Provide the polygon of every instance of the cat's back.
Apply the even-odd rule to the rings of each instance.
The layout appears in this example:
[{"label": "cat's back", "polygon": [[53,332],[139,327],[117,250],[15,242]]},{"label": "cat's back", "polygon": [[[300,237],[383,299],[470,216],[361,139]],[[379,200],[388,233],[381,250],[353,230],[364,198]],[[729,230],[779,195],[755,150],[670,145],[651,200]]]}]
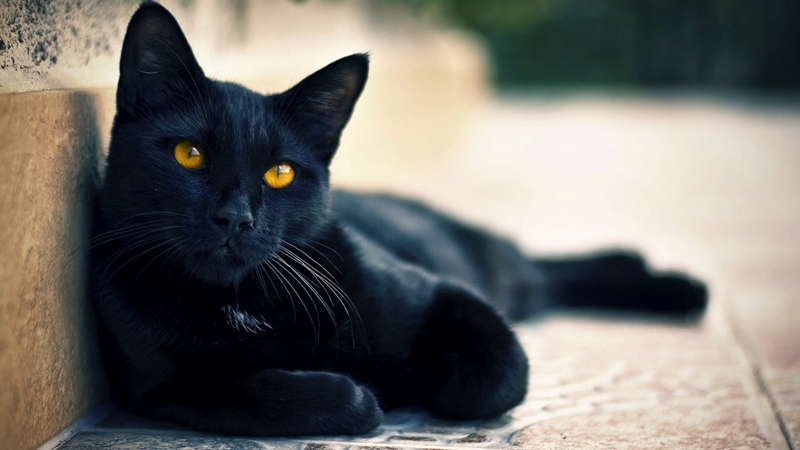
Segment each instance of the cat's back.
[{"label": "cat's back", "polygon": [[[369,194],[335,190],[332,194],[332,208],[340,223],[356,230],[404,261],[419,265],[436,274],[461,281],[485,293],[495,293],[495,287],[491,281],[491,273],[495,267],[507,267],[510,255],[514,265],[524,264],[523,257],[506,242],[436,211],[421,202],[385,194]],[[504,261],[498,265],[498,256]]]},{"label": "cat's back", "polygon": [[332,208],[339,220],[344,224],[355,228],[366,235],[384,244],[401,249],[415,246],[419,243],[427,241],[445,234],[453,234],[455,223],[447,217],[433,210],[419,201],[387,194],[364,193],[341,190],[332,190]]},{"label": "cat's back", "polygon": [[356,230],[404,261],[420,265],[431,271],[439,273],[444,270],[460,278],[472,276],[473,269],[466,259],[464,244],[459,235],[464,233],[463,227],[419,202],[385,194],[370,194],[336,190],[332,194],[332,208],[340,223]]}]

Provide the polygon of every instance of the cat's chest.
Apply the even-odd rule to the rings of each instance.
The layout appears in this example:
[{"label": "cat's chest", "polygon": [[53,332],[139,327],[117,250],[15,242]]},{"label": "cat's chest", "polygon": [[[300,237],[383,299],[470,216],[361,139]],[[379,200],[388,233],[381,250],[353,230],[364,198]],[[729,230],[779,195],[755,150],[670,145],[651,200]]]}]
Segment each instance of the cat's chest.
[{"label": "cat's chest", "polygon": [[317,298],[282,297],[277,293],[256,289],[244,283],[235,289],[190,286],[174,283],[152,283],[140,295],[144,302],[138,302],[137,313],[142,321],[153,323],[160,331],[153,345],[167,353],[178,353],[205,363],[211,360],[259,361],[260,366],[269,366],[272,361],[283,366],[293,361],[299,366],[303,366],[329,349],[346,349],[357,336],[350,318],[340,305],[336,307],[313,303]]},{"label": "cat's chest", "polygon": [[256,337],[263,341],[280,338],[278,331],[285,331],[286,311],[279,298],[266,292],[253,291],[246,286],[231,288],[220,288],[205,286],[193,286],[189,283],[172,283],[168,282],[153,283],[150,289],[150,293],[143,296],[146,300],[142,305],[141,312],[150,317],[160,318],[166,328],[173,329],[176,333],[196,336],[196,340],[211,340],[223,342],[242,340]]}]

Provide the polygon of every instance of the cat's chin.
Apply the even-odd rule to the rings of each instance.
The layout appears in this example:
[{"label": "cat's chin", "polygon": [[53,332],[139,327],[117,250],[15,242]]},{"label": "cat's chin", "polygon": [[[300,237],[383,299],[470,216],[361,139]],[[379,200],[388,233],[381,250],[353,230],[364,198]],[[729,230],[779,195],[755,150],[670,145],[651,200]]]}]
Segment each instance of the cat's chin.
[{"label": "cat's chin", "polygon": [[208,284],[219,286],[229,286],[240,282],[249,271],[252,268],[242,260],[238,258],[232,257],[227,252],[224,256],[212,251],[208,254],[197,255],[186,262],[186,267],[187,271],[192,277]]},{"label": "cat's chin", "polygon": [[218,286],[228,286],[233,285],[241,281],[248,272],[249,268],[243,265],[234,267],[228,266],[223,267],[215,264],[201,264],[192,264],[192,267],[187,271],[191,273],[193,278],[208,284]]}]

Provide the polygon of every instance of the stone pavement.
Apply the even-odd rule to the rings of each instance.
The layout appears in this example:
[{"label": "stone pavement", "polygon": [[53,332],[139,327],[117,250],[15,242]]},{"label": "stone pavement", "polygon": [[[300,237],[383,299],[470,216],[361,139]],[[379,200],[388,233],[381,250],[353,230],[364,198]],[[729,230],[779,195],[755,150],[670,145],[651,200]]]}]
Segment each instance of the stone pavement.
[{"label": "stone pavement", "polygon": [[[251,439],[226,438],[188,431],[118,413],[70,438],[60,449],[129,448],[297,449],[380,448],[632,448],[709,448],[800,449],[800,173],[800,101],[765,97],[668,95],[652,96],[541,95],[493,101],[478,111],[463,132],[463,140],[448,153],[422,156],[417,148],[412,159],[357,176],[333,177],[336,185],[399,192],[420,197],[452,213],[512,237],[532,252],[552,254],[616,246],[641,249],[656,268],[685,270],[710,283],[711,307],[699,322],[669,322],[650,317],[555,313],[522,323],[516,327],[531,361],[530,391],[525,403],[505,416],[490,421],[463,423],[444,422],[417,411],[393,411],[378,431],[359,438]],[[360,160],[358,149],[340,154],[337,166]]]}]

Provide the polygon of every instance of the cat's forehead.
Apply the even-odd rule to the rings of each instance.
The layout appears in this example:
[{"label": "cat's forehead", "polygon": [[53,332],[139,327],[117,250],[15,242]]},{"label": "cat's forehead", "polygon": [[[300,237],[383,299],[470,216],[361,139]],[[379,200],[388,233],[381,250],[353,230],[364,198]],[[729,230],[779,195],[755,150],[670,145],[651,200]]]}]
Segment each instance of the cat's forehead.
[{"label": "cat's forehead", "polygon": [[227,83],[215,83],[216,91],[213,97],[213,121],[212,125],[216,140],[223,141],[230,145],[242,145],[246,146],[256,144],[262,146],[275,141],[276,137],[271,125],[274,121],[270,97],[261,95],[238,85]]},{"label": "cat's forehead", "polygon": [[215,115],[221,124],[234,124],[263,126],[269,119],[268,111],[270,102],[269,98],[249,90],[241,86],[229,83],[225,83],[215,82],[214,108]]}]

